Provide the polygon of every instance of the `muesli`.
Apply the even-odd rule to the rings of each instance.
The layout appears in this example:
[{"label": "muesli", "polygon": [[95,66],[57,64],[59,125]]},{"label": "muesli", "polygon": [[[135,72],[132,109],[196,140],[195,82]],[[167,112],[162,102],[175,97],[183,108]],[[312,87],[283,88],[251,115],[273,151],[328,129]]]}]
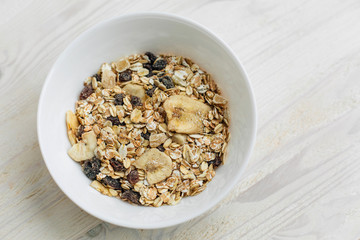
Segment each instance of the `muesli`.
[{"label": "muesli", "polygon": [[96,74],[86,79],[75,108],[75,114],[71,111],[66,112],[67,133],[72,146],[68,153],[71,158],[81,164],[84,173],[92,181],[91,186],[103,194],[119,198],[135,204],[158,207],[164,204],[173,205],[178,203],[183,197],[195,195],[203,191],[215,175],[215,170],[225,161],[227,146],[230,137],[227,101],[223,96],[211,76],[189,59],[180,56],[164,55],[157,56],[150,52],[124,57],[110,64],[104,63]]}]

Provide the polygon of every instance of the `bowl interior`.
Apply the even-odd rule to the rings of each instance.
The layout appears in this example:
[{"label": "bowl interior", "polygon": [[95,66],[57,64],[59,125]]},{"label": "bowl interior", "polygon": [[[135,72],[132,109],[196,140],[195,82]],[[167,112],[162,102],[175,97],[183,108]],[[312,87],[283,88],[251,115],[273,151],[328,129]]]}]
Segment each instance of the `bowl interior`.
[{"label": "bowl interior", "polygon": [[[61,55],[54,65],[45,83],[39,103],[38,122],[38,134],[41,150],[47,166],[53,178],[66,195],[80,207],[89,213],[105,221],[118,225],[136,228],[156,228],[169,226],[183,222],[199,215],[207,210],[221,200],[237,182],[248,158],[254,142],[255,128],[255,110],[252,93],[244,72],[238,61],[227,47],[212,34],[198,25],[182,18],[161,14],[137,14],[119,17],[99,24],[84,33],[73,42]],[[70,144],[66,136],[65,114],[66,110],[74,110],[74,104],[82,88],[82,84],[85,78],[95,73],[103,62],[110,62],[123,56],[147,51],[151,51],[155,53],[170,53],[190,58],[213,76],[219,86],[230,101],[231,123],[231,132],[232,136],[229,146],[229,154],[225,165],[221,166],[205,191],[194,197],[184,198],[177,206],[165,206],[157,208],[133,206],[120,200],[102,195],[89,186],[90,182],[82,172],[80,165],[72,160],[67,154]]]}]

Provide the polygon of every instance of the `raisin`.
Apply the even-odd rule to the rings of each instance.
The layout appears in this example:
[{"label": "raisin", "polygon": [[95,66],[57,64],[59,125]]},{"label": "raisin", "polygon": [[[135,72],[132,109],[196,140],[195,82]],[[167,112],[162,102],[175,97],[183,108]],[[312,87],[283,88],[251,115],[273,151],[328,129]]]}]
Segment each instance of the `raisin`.
[{"label": "raisin", "polygon": [[143,67],[149,70],[149,72],[146,76],[146,77],[150,77],[154,75],[153,71],[152,73],[152,68],[151,64],[147,63],[145,63],[144,62]]},{"label": "raisin", "polygon": [[123,100],[125,96],[125,94],[123,93],[119,93],[121,94],[117,94],[113,97],[115,97],[114,104],[117,105],[122,105],[124,104]]},{"label": "raisin", "polygon": [[122,198],[131,202],[135,204],[141,205],[140,204],[139,202],[140,194],[131,190],[127,190],[123,192],[121,196],[122,196]]},{"label": "raisin", "polygon": [[151,133],[147,132],[145,133],[141,133],[141,138],[142,136],[145,140],[149,140],[150,134]]},{"label": "raisin", "polygon": [[146,90],[146,94],[151,97],[152,97],[153,94],[156,89],[156,86],[153,87],[153,88]]},{"label": "raisin", "polygon": [[162,152],[166,151],[165,150],[165,147],[164,149],[163,144],[162,144],[158,146],[157,149]]},{"label": "raisin", "polygon": [[118,117],[117,116],[113,117],[114,116],[110,116],[106,119],[112,122],[112,124],[117,126],[121,125],[121,124]]},{"label": "raisin", "polygon": [[154,70],[161,70],[165,68],[167,64],[167,61],[166,60],[162,58],[157,58],[159,59],[156,59],[152,66]]},{"label": "raisin", "polygon": [[145,54],[149,59],[151,63],[152,64],[153,64],[157,57],[152,53],[150,52],[146,52]]},{"label": "raisin", "polygon": [[101,82],[101,76],[97,73],[95,74],[91,77],[95,77],[96,81]]},{"label": "raisin", "polygon": [[85,86],[81,92],[79,98],[79,100],[84,100],[86,99],[94,92],[91,85],[85,85]]},{"label": "raisin", "polygon": [[94,157],[90,160],[88,160],[84,161],[82,168],[84,173],[89,179],[94,180],[96,179],[96,175],[100,172],[101,162],[100,160],[95,157]]},{"label": "raisin", "polygon": [[143,68],[145,68],[149,70],[150,71],[152,71],[152,67],[151,64],[147,63],[143,63]]},{"label": "raisin", "polygon": [[115,179],[109,176],[104,177],[101,181],[103,184],[116,190],[122,190],[121,185],[121,183],[119,179]]},{"label": "raisin", "polygon": [[121,162],[113,158],[111,159],[110,160],[110,164],[113,168],[115,172],[119,172],[127,170],[126,169]]},{"label": "raisin", "polygon": [[137,170],[132,170],[127,176],[127,180],[131,183],[129,184],[135,185],[139,180],[139,175]]},{"label": "raisin", "polygon": [[131,70],[127,69],[129,70],[124,71],[120,73],[119,74],[119,81],[125,82],[126,81],[130,81],[132,78],[131,74]]},{"label": "raisin", "polygon": [[162,77],[158,80],[165,85],[167,89],[174,88],[174,84],[172,80],[169,76],[166,76]]},{"label": "raisin", "polygon": [[77,131],[77,137],[80,138],[81,138],[83,133],[84,133],[84,128],[86,128],[82,125],[80,125]]},{"label": "raisin", "polygon": [[150,71],[148,72],[150,73],[145,76],[148,77],[148,78],[155,75],[152,71]]},{"label": "raisin", "polygon": [[209,164],[213,164],[214,168],[216,168],[220,166],[222,162],[222,160],[220,156],[218,155],[216,155],[215,159],[208,162]]},{"label": "raisin", "polygon": [[133,96],[132,94],[131,99],[130,101],[133,106],[142,106],[142,103],[139,97],[135,96]]}]

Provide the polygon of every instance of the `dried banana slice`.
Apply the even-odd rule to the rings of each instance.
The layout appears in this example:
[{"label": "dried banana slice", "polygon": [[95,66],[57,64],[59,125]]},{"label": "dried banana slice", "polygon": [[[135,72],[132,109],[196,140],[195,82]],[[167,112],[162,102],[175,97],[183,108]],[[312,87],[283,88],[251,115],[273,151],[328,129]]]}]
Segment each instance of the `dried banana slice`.
[{"label": "dried banana slice", "polygon": [[111,66],[109,64],[105,63],[104,63],[101,68],[102,73],[101,78],[102,86],[105,88],[109,89],[113,88],[116,84],[116,75],[112,70]]},{"label": "dried banana slice", "polygon": [[127,94],[132,95],[138,97],[143,101],[145,101],[145,97],[146,97],[145,93],[145,89],[141,86],[136,84],[127,84],[127,85],[123,87],[123,89]]},{"label": "dried banana slice", "polygon": [[154,184],[160,182],[164,180],[171,175],[172,171],[172,161],[169,156],[155,148],[151,148],[153,149],[148,150],[135,161],[134,165],[138,168],[145,170],[146,174],[146,178],[149,184]]},{"label": "dried banana slice", "polygon": [[73,145],[71,149],[68,152],[68,154],[73,160],[78,162],[92,158],[94,155],[94,151],[97,146],[97,141],[95,133],[92,131],[84,133],[83,133],[82,137],[82,141],[79,142]]},{"label": "dried banana slice", "polygon": [[66,118],[67,132],[69,140],[71,144],[72,145],[76,144],[76,135],[77,129],[79,125],[79,124],[78,120],[76,116],[73,112],[69,110],[69,111],[66,112]]},{"label": "dried banana slice", "polygon": [[169,131],[174,131],[178,133],[194,134],[195,133],[203,133],[203,120],[208,113],[212,109],[208,105],[199,101],[193,99],[187,96],[175,95],[170,97],[165,101],[163,105],[167,115],[168,127]]}]

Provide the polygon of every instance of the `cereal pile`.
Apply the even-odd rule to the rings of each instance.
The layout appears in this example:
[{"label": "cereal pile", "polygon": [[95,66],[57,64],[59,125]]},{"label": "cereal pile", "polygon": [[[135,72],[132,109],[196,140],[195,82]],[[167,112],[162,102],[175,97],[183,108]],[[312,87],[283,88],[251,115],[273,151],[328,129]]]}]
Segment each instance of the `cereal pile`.
[{"label": "cereal pile", "polygon": [[68,153],[71,158],[81,164],[84,173],[92,181],[91,186],[103,194],[116,197],[135,204],[159,207],[164,204],[174,205],[178,203],[182,197],[195,195],[203,191],[215,175],[215,169],[221,165],[225,158],[227,146],[230,136],[227,103],[211,76],[201,69],[189,59],[178,56],[164,55],[156,56],[149,51],[142,55],[137,54],[126,57],[110,64],[104,63],[96,74],[86,80],[76,105],[75,113],[67,111],[66,118],[68,136],[72,146]]}]

